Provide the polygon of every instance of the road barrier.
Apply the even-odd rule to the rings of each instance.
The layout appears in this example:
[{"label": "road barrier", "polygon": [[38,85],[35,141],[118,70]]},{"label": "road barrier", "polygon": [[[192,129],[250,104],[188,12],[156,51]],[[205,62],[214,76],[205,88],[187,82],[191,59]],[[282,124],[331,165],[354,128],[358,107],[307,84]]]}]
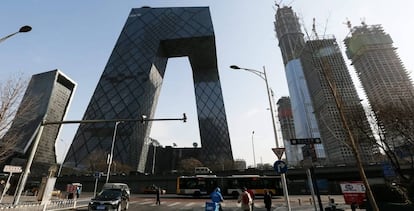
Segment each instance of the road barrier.
[{"label": "road barrier", "polygon": [[47,203],[43,205],[38,202],[24,202],[20,204],[16,205],[10,204],[0,204],[0,210],[24,211],[30,210],[31,211],[53,211],[66,210],[69,208],[75,208],[86,207],[91,199],[84,198],[82,199],[75,200],[71,199],[53,200],[52,200]]}]

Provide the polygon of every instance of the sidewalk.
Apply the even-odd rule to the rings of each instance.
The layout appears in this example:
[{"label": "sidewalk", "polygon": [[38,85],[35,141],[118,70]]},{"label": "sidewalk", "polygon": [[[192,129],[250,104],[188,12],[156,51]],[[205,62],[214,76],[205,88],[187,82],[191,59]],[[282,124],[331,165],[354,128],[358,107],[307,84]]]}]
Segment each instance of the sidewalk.
[{"label": "sidewalk", "polygon": [[[290,205],[292,210],[295,211],[315,210],[315,206],[313,203],[312,196],[310,195],[291,195],[293,196],[289,196]],[[337,209],[341,209],[347,211],[351,211],[350,205],[346,204],[343,195],[321,195],[320,197],[322,202],[322,206],[323,208],[324,209],[329,206],[329,201],[332,197],[334,199],[336,204],[337,204]],[[273,201],[272,205],[276,207],[278,207],[273,210],[276,211],[282,211],[287,210],[286,205],[285,199],[283,196],[279,196],[281,197],[273,198],[272,203]],[[319,211],[319,205],[316,197],[315,196],[316,203],[316,207]],[[362,211],[366,209],[364,209],[357,209],[357,211]]]}]

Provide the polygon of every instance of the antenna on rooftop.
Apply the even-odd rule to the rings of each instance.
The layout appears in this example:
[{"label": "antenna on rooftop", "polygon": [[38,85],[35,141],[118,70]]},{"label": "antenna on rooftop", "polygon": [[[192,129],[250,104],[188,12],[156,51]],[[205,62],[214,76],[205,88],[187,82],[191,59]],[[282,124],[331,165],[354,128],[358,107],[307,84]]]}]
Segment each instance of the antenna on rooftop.
[{"label": "antenna on rooftop", "polygon": [[316,31],[316,25],[315,24],[316,20],[317,19],[313,18],[312,31],[316,38],[317,39],[318,39],[318,35]]},{"label": "antenna on rooftop", "polygon": [[347,25],[347,27],[349,30],[350,32],[352,30],[352,26],[351,21],[347,18],[346,17],[346,22],[343,24]]},{"label": "antenna on rooftop", "polygon": [[359,20],[361,20],[361,24],[362,26],[366,26],[367,25],[365,21],[365,17],[364,17]]}]

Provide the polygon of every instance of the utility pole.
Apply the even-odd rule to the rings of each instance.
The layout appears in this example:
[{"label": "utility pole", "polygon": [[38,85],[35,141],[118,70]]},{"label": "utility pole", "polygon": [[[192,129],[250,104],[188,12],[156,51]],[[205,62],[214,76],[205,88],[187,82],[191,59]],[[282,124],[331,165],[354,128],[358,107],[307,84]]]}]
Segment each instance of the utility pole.
[{"label": "utility pole", "polygon": [[46,125],[65,124],[93,123],[116,122],[139,122],[143,123],[149,121],[164,121],[179,120],[184,122],[188,121],[185,113],[183,113],[183,118],[168,118],[154,119],[150,119],[146,118],[143,114],[140,119],[122,119],[100,120],[79,120],[57,121],[52,121],[48,122],[44,120],[40,123],[39,127],[36,132],[37,134],[30,153],[26,166],[22,174],[14,200],[12,205],[17,205],[19,202],[22,193],[27,181],[30,170],[40,139],[42,135],[43,130]]}]

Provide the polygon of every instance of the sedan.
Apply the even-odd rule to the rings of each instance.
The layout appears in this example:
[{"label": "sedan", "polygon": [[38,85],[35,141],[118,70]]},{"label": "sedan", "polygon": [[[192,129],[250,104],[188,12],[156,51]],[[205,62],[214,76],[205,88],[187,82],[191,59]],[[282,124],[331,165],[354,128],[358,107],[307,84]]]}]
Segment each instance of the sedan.
[{"label": "sedan", "polygon": [[127,210],[128,208],[129,199],[126,192],[118,189],[104,189],[95,197],[91,199],[88,206],[88,210],[92,211],[93,210],[114,210],[118,211],[123,210]]}]

